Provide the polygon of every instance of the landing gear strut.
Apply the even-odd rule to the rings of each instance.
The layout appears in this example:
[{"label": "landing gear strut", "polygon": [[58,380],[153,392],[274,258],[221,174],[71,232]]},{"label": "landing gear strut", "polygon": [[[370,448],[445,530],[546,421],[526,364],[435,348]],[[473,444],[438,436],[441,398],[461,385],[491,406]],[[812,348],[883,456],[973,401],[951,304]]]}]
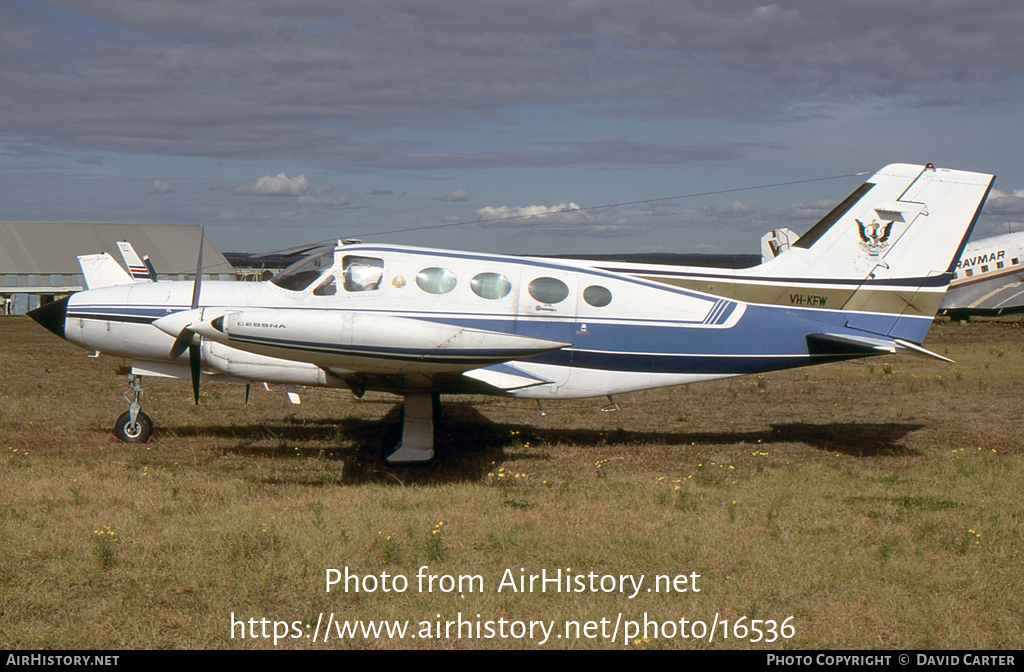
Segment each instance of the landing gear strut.
[{"label": "landing gear strut", "polygon": [[141,377],[130,373],[128,377],[129,388],[123,395],[125,400],[129,402],[129,410],[122,414],[117,420],[114,427],[114,433],[118,440],[127,443],[143,443],[149,440],[153,431],[153,424],[148,415],[141,411],[141,401],[143,394],[141,383]]},{"label": "landing gear strut", "polygon": [[430,461],[433,457],[435,406],[438,406],[436,395],[427,394],[409,394],[404,396],[402,437],[395,450],[385,459],[390,463],[422,463]]}]

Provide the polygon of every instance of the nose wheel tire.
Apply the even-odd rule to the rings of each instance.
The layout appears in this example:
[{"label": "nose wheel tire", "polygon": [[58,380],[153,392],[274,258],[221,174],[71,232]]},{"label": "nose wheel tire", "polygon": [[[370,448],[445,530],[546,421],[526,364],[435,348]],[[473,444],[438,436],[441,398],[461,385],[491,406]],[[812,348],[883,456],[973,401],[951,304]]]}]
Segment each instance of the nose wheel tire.
[{"label": "nose wheel tire", "polygon": [[126,411],[117,419],[114,429],[114,433],[118,440],[127,443],[146,443],[150,438],[153,431],[153,425],[151,420],[148,415],[140,411],[137,415],[134,426],[130,424],[130,413]]}]

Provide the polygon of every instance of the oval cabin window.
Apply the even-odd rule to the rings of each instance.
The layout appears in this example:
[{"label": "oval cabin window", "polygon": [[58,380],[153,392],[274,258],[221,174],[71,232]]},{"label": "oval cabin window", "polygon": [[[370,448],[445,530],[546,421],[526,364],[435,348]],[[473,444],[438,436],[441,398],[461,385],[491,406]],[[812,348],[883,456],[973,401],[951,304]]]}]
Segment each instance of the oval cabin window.
[{"label": "oval cabin window", "polygon": [[611,291],[602,286],[593,285],[588,287],[584,290],[583,297],[586,303],[594,307],[604,307],[610,304],[612,297]]},{"label": "oval cabin window", "polygon": [[496,273],[481,273],[472,278],[470,285],[473,292],[482,298],[490,300],[495,300],[503,298],[509,294],[511,290],[511,282],[503,275]]},{"label": "oval cabin window", "polygon": [[447,293],[453,290],[457,284],[457,279],[455,275],[446,269],[437,267],[432,267],[421,270],[416,277],[417,285],[425,292],[438,295]]},{"label": "oval cabin window", "polygon": [[539,302],[549,304],[555,304],[564,300],[569,295],[569,288],[565,283],[557,279],[549,277],[541,277],[534,280],[529,284],[528,289],[529,295]]}]

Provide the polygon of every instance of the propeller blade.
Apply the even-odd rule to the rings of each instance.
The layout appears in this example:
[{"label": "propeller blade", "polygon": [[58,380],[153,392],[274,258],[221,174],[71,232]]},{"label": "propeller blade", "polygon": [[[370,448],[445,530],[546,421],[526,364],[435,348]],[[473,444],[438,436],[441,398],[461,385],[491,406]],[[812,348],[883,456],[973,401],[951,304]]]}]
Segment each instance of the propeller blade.
[{"label": "propeller blade", "polygon": [[189,347],[189,358],[191,379],[195,404],[198,405],[200,392],[199,389],[200,385],[201,367],[201,349],[199,345],[192,343]]},{"label": "propeller blade", "polygon": [[194,337],[194,335],[186,326],[179,334],[176,338],[169,353],[170,357],[175,360],[182,355],[187,348],[191,345]]},{"label": "propeller blade", "polygon": [[[183,345],[188,347],[189,353],[190,374],[195,404],[199,405],[201,366],[201,346],[194,341],[193,334],[186,326],[176,339],[171,354],[173,355],[181,340]],[[194,310],[198,309],[201,289],[201,283],[203,263],[203,245],[205,237],[205,226],[202,226],[201,232],[197,265],[193,289],[191,308]],[[184,349],[178,352],[179,357]]]},{"label": "propeller blade", "polygon": [[194,282],[191,308],[195,309],[199,307],[199,300],[201,288],[201,282],[203,262],[203,245],[205,237],[205,225],[201,229],[201,234],[196,272]]},{"label": "propeller blade", "polygon": [[250,388],[251,384],[250,383],[246,383],[245,390],[245,405],[248,405],[250,394]]}]

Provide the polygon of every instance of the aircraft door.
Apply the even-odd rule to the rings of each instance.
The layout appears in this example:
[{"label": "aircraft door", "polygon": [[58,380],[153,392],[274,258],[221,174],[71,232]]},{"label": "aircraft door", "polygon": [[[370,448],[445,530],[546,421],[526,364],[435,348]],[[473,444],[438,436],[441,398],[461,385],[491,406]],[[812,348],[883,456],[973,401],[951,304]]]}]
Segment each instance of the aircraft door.
[{"label": "aircraft door", "polygon": [[[575,274],[552,269],[525,267],[521,276],[515,333],[530,337],[570,343],[574,341],[576,326],[576,312],[578,293],[578,281]],[[559,386],[567,382],[570,374],[569,362],[567,358],[559,367],[544,374],[553,377]]]}]

